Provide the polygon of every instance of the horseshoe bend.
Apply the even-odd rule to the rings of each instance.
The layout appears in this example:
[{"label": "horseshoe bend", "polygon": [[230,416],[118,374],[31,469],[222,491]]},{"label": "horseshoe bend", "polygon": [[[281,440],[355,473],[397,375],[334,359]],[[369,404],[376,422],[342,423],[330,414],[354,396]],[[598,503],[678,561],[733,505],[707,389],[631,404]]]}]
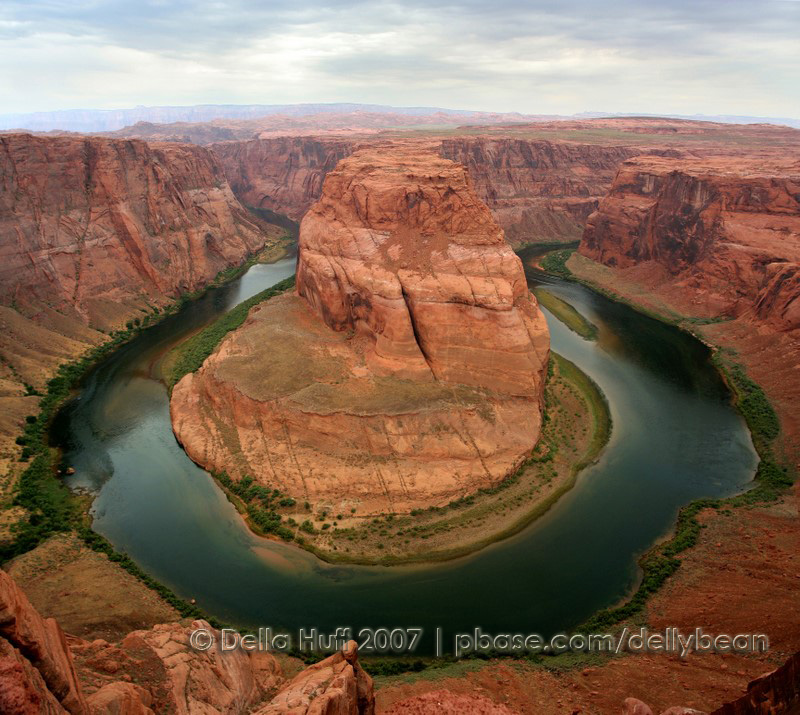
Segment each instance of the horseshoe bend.
[{"label": "horseshoe bend", "polygon": [[170,408],[175,434],[193,461],[236,482],[249,477],[288,495],[290,499],[335,514],[405,513],[421,507],[442,505],[497,485],[529,458],[541,432],[543,397],[549,353],[549,336],[545,318],[528,289],[522,265],[486,206],[477,196],[464,167],[419,146],[384,144],[361,150],[343,160],[326,178],[321,196],[301,223],[295,290],[257,305],[241,327],[227,335],[200,369],[183,377],[173,389]]}]

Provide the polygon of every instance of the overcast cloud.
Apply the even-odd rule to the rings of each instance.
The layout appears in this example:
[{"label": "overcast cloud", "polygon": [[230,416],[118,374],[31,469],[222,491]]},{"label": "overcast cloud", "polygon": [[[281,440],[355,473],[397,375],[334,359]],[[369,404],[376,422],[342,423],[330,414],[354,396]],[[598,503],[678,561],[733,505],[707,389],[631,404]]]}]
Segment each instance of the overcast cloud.
[{"label": "overcast cloud", "polygon": [[586,110],[692,114],[697,113],[800,117],[800,0],[714,0],[573,2],[501,0],[382,2],[277,0],[228,2],[3,0],[0,11],[0,114],[81,107],[114,108],[141,105],[325,102],[360,102],[399,105],[429,105],[479,110],[569,114]]}]

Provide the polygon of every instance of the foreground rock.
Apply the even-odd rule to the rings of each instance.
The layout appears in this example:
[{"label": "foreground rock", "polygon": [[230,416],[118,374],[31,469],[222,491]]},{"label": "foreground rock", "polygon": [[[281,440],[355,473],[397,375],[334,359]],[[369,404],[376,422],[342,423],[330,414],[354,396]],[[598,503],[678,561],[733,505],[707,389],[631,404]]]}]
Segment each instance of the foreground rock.
[{"label": "foreground rock", "polygon": [[219,640],[219,633],[204,621],[195,621],[186,627],[176,623],[158,625],[149,630],[131,632],[117,645],[101,640],[90,642],[65,635],[54,619],[43,619],[10,577],[0,569],[0,712],[18,715],[45,713],[56,715],[149,715],[169,712],[181,715],[258,713],[278,715],[285,713],[332,713],[371,715],[375,710],[372,680],[358,664],[356,643],[305,670],[288,683],[277,660],[267,652],[223,651],[216,645],[205,651],[194,650],[188,641],[192,630],[206,628]]},{"label": "foreground rock", "polygon": [[540,431],[542,390],[550,343],[544,318],[528,289],[520,262],[504,240],[503,233],[474,192],[463,167],[428,153],[389,146],[355,153],[326,178],[324,194],[302,222],[297,276],[298,296],[283,296],[254,309],[244,326],[227,337],[197,373],[186,376],[174,389],[170,408],[176,434],[193,460],[238,479],[248,474],[295,497],[341,512],[405,511],[444,502],[499,482],[531,452]]}]

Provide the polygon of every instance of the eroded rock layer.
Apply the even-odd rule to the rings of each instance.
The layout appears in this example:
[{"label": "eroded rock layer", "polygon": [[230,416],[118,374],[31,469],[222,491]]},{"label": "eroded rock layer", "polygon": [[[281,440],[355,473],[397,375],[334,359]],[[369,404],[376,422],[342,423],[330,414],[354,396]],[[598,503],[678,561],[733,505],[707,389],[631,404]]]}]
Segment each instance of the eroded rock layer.
[{"label": "eroded rock layer", "polygon": [[112,326],[134,305],[159,301],[196,288],[265,243],[265,235],[234,197],[215,158],[200,147],[95,138],[35,137],[28,135],[0,136],[0,299],[5,304],[47,306],[77,314],[88,326],[104,328]]},{"label": "eroded rock layer", "polygon": [[[201,619],[184,625],[177,623],[159,624],[148,630],[131,631],[116,645],[99,638],[91,642],[65,634],[53,618],[42,618],[10,576],[0,569],[0,712],[18,715],[120,715],[150,715],[165,713],[218,715],[336,713],[351,715],[371,715],[374,711],[373,683],[358,663],[356,642],[352,641],[343,649],[287,680],[277,659],[266,650],[221,649],[221,633]],[[189,636],[200,628],[213,640],[209,648],[195,648]]]},{"label": "eroded rock layer", "polygon": [[[443,157],[465,165],[480,199],[487,204],[512,244],[534,241],[570,241],[579,239],[586,219],[608,189],[620,162],[638,154],[657,150],[631,146],[616,146],[483,136],[468,136],[454,139],[402,140],[411,147],[425,145]],[[210,148],[219,158],[236,195],[247,205],[282,212],[299,221],[321,194],[323,180],[339,161],[358,149],[377,144],[379,140],[305,136],[265,138],[215,144]]]},{"label": "eroded rock layer", "polygon": [[581,254],[614,268],[625,269],[636,267],[642,276],[650,268],[650,282],[679,305],[685,306],[690,314],[710,318],[743,316],[768,324],[778,331],[790,331],[800,327],[800,164],[759,157],[685,159],[638,157],[622,164],[609,193],[588,221],[580,249]]},{"label": "eroded rock layer", "polygon": [[477,198],[464,168],[428,152],[389,144],[360,151],[339,164],[326,178],[323,194],[302,222],[297,277],[298,295],[278,297],[254,310],[243,327],[228,336],[198,372],[187,376],[174,388],[171,404],[174,431],[191,457],[204,466],[278,486],[294,496],[338,510],[399,511],[446,502],[502,480],[534,447],[540,428],[540,404],[550,343],[544,318],[528,289],[521,265],[486,206]]}]

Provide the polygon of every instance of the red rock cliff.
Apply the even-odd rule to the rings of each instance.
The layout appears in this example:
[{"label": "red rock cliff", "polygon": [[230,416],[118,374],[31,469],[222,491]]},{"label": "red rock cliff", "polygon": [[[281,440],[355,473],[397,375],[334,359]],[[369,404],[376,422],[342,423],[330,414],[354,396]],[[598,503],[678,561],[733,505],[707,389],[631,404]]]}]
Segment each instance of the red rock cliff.
[{"label": "red rock cliff", "polygon": [[485,201],[505,230],[510,243],[533,241],[567,241],[580,239],[587,216],[596,209],[599,199],[606,194],[620,162],[642,152],[638,148],[627,146],[609,146],[507,138],[469,137],[442,140],[440,155],[466,165],[479,196]]},{"label": "red rock cliff", "polygon": [[152,145],[139,141],[11,135],[0,137],[0,298],[3,304],[46,305],[59,309],[75,309],[87,324],[103,328],[116,324],[131,307],[160,302],[183,291],[197,289],[224,268],[237,263],[265,243],[266,236],[235,199],[215,158],[207,151],[196,146]]},{"label": "red rock cliff", "polygon": [[764,158],[712,158],[686,160],[640,157],[623,163],[608,194],[588,222],[579,252],[606,265],[623,269],[651,265],[667,273],[659,289],[686,307],[688,313],[705,317],[750,317],[783,332],[800,328],[800,164]]},{"label": "red rock cliff", "polygon": [[347,140],[306,137],[279,137],[275,138],[213,144],[210,148],[219,159],[234,192],[244,204],[257,208],[266,208],[286,215],[298,222],[311,205],[321,195],[324,178],[340,161],[355,150],[355,142]]},{"label": "red rock cliff", "polygon": [[255,309],[241,328],[227,337],[199,371],[183,378],[173,390],[171,410],[175,432],[190,456],[202,465],[237,477],[251,475],[300,499],[346,513],[400,512],[445,502],[501,480],[528,455],[538,439],[542,390],[550,342],[544,318],[527,287],[521,265],[488,210],[477,197],[464,168],[428,152],[393,145],[365,149],[342,161],[327,177],[322,197],[309,211],[301,226],[297,281],[299,296],[282,296]]},{"label": "red rock cliff", "polygon": [[[609,188],[617,167],[623,160],[643,152],[642,148],[490,137],[466,137],[453,139],[419,141],[402,140],[410,146],[428,145],[444,157],[466,166],[478,196],[488,205],[512,244],[528,241],[566,241],[579,239],[586,219]],[[318,137],[283,137],[214,144],[210,147],[218,156],[235,193],[245,204],[284,213],[299,221],[311,205],[321,194],[323,180],[339,161],[361,147],[374,146],[379,140],[354,140]]]}]

